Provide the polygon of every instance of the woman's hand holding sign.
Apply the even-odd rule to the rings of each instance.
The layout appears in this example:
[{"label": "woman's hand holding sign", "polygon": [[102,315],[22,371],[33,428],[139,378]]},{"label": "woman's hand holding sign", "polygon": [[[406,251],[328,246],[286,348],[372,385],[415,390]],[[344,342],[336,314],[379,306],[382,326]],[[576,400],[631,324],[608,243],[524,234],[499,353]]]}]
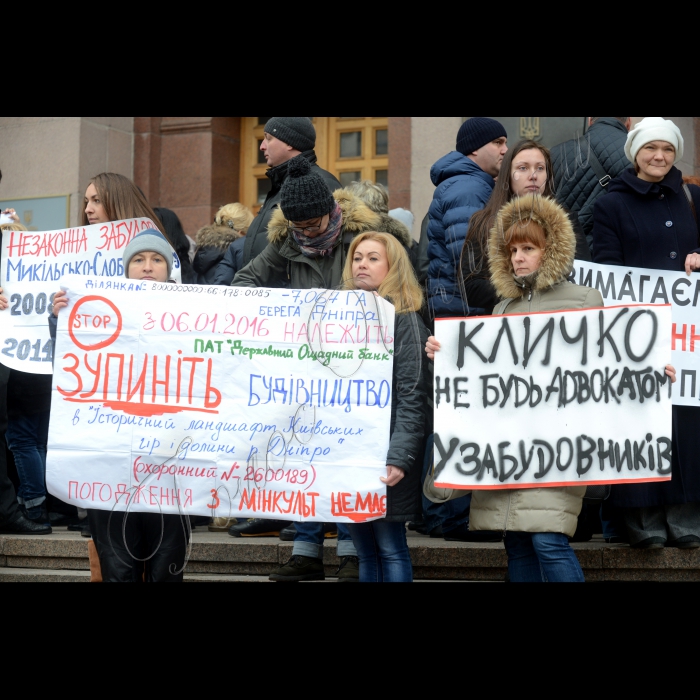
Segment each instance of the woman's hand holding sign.
[{"label": "woman's hand holding sign", "polygon": [[53,304],[53,312],[56,317],[58,317],[60,310],[68,306],[69,301],[68,297],[67,292],[62,290],[58,292],[55,296]]},{"label": "woman's hand holding sign", "polygon": [[692,272],[700,270],[700,254],[696,253],[692,253],[687,256],[685,267],[687,275],[690,276]]},{"label": "woman's hand holding sign", "polygon": [[0,290],[0,311],[6,310],[9,306],[9,302],[7,298],[3,295],[3,291],[1,287]]},{"label": "woman's hand holding sign", "polygon": [[427,341],[426,350],[429,359],[434,361],[436,353],[440,351],[441,345],[436,338],[431,336]]},{"label": "woman's hand holding sign", "polygon": [[397,467],[391,466],[387,466],[387,478],[381,478],[381,481],[389,487],[394,487],[400,483],[404,479],[405,475],[405,471]]}]

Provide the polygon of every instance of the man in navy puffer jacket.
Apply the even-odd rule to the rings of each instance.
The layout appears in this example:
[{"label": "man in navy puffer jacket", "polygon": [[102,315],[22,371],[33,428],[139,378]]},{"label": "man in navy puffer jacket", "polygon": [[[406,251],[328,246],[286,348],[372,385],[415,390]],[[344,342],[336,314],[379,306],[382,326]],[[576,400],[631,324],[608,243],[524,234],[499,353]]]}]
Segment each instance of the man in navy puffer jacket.
[{"label": "man in navy puffer jacket", "polygon": [[487,117],[472,117],[461,126],[457,140],[457,150],[445,156],[432,167],[431,178],[437,189],[429,212],[430,222],[428,231],[429,243],[428,255],[430,263],[428,295],[432,314],[436,318],[444,318],[474,315],[478,310],[470,309],[463,300],[458,281],[461,255],[471,218],[477,212],[484,208],[490,198],[504,158],[507,152],[507,133],[503,125]]}]

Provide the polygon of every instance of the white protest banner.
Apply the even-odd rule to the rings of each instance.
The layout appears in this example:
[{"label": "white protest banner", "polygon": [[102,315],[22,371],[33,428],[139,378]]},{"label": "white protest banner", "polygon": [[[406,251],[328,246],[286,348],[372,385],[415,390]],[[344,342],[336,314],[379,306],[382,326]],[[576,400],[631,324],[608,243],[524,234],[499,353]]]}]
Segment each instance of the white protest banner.
[{"label": "white protest banner", "polygon": [[[2,232],[2,245],[0,251],[0,286],[10,302],[10,308],[0,313],[0,364],[31,374],[52,374],[52,351],[48,323],[54,297],[61,287],[61,280],[67,275],[108,278],[124,282],[123,257],[124,248],[136,235],[149,228],[156,228],[150,219],[144,218],[49,232]],[[174,252],[173,278],[177,281],[181,280],[180,261]]]},{"label": "white protest banner", "polygon": [[69,280],[70,305],[59,317],[47,475],[48,490],[68,504],[93,509],[231,517],[317,521],[362,522],[383,517],[386,512],[386,489],[379,479],[386,474],[392,404],[394,308],[383,300],[366,293],[196,287],[132,282],[134,291],[101,291],[102,280]]},{"label": "white protest banner", "polygon": [[442,345],[435,366],[436,487],[483,490],[671,481],[672,425],[671,381],[664,373],[670,358],[671,306],[636,306],[569,312],[436,321],[436,336]]},{"label": "white protest banner", "polygon": [[606,306],[633,303],[659,305],[671,304],[673,308],[673,324],[672,339],[673,365],[677,369],[679,384],[674,393],[674,405],[700,407],[700,274],[695,273],[691,276],[682,273],[623,267],[597,265],[592,263],[576,261],[570,280],[577,284],[594,288],[602,293]]}]

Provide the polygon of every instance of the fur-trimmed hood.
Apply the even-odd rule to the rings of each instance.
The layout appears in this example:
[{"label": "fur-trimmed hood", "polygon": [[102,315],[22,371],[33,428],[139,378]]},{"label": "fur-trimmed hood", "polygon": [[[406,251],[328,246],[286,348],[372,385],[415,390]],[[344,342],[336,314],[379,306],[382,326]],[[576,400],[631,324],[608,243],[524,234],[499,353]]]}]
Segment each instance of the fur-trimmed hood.
[{"label": "fur-trimmed hood", "polygon": [[[503,299],[517,299],[523,296],[527,291],[542,292],[566,280],[573,267],[576,253],[576,237],[570,220],[565,210],[553,199],[527,195],[521,198],[515,199],[502,208],[490,233],[489,250],[489,262],[492,282],[499,297]],[[511,262],[511,254],[504,240],[504,234],[513,225],[519,221],[528,221],[530,218],[545,230],[547,244],[540,270],[530,279],[521,280],[515,277]]]},{"label": "fur-trimmed hood", "polygon": [[410,250],[414,243],[411,232],[409,230],[402,222],[386,214],[380,214],[381,222],[381,226],[378,232],[386,233],[391,235],[401,242],[404,247]]},{"label": "fur-trimmed hood", "polygon": [[236,240],[243,237],[243,234],[226,226],[211,225],[203,228],[198,232],[196,241],[198,249],[207,248],[215,248],[223,252],[227,251],[230,245]]},{"label": "fur-trimmed hood", "polygon": [[[360,199],[345,189],[340,189],[334,192],[334,198],[341,207],[344,233],[357,234],[372,231],[391,233],[406,246],[406,233],[410,244],[410,235],[405,227],[399,222],[392,219],[389,224],[393,230],[385,231],[383,227],[387,225],[380,214],[375,213]],[[282,245],[288,236],[287,220],[281,209],[277,209],[272,216],[268,229],[268,243]]]}]

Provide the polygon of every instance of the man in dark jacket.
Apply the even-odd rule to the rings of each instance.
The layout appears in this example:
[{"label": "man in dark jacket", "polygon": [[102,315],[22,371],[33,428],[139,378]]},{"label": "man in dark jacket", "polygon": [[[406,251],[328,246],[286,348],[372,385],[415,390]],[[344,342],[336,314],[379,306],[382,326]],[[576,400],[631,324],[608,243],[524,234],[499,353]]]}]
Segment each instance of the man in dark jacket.
[{"label": "man in dark jacket", "polygon": [[580,224],[590,244],[593,227],[593,213],[595,202],[605,192],[610,182],[630,166],[625,153],[625,145],[631,124],[631,117],[589,117],[589,130],[584,137],[571,140],[556,147],[552,151],[556,193],[558,201],[570,212],[578,215]]},{"label": "man in dark jacket", "polygon": [[316,133],[311,117],[272,117],[265,126],[265,137],[260,147],[270,168],[266,173],[272,186],[264,204],[248,232],[245,243],[243,255],[243,268],[247,265],[265,250],[268,244],[268,225],[275,210],[279,207],[281,189],[288,175],[287,171],[289,161],[302,154],[312,166],[312,170],[320,175],[332,192],[341,187],[340,182],[331,174],[317,166],[317,158],[315,153]]},{"label": "man in dark jacket", "polygon": [[457,150],[440,159],[431,169],[431,178],[437,189],[429,212],[430,223],[428,229],[429,246],[428,250],[429,262],[428,298],[431,310],[435,318],[445,318],[468,315],[469,311],[461,296],[457,276],[459,272],[461,255],[471,218],[477,212],[484,208],[491,196],[504,158],[508,150],[506,129],[499,122],[485,117],[473,117],[464,123],[460,129],[457,140]]},{"label": "man in dark jacket", "polygon": [[[10,376],[10,370],[0,364],[0,533],[7,534],[42,535],[52,533],[52,529],[49,525],[33,522],[24,517],[19,507],[14,487],[8,476],[7,465],[7,457],[5,443],[5,435],[8,419],[7,389]],[[13,209],[9,214],[16,220]],[[2,241],[2,234],[0,230],[0,245]],[[3,175],[0,171],[0,182]]]}]

